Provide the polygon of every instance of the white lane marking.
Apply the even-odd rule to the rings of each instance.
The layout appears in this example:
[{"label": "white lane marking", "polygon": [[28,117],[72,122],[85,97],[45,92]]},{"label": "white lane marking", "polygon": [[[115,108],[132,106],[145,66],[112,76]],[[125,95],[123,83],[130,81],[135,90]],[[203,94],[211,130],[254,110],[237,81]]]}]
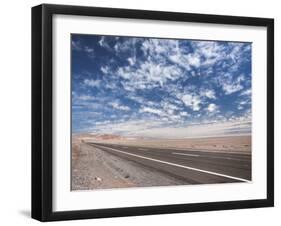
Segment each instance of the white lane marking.
[{"label": "white lane marking", "polygon": [[137,149],[140,150],[147,151],[149,149],[139,148]]},{"label": "white lane marking", "polygon": [[[213,153],[228,154],[238,154],[247,156],[251,156],[251,154],[243,152],[226,151],[218,150],[209,150],[193,149],[190,148],[186,149],[177,149],[177,151],[193,151],[207,153]],[[167,147],[164,149],[169,150],[176,150],[173,148],[169,148]]]},{"label": "white lane marking", "polygon": [[224,174],[222,174],[210,171],[200,169],[192,167],[190,167],[182,165],[169,162],[160,160],[147,157],[130,153],[129,153],[115,149],[107,147],[105,147],[101,146],[104,148],[110,149],[110,150],[125,154],[140,158],[157,162],[161,163],[178,167],[187,169],[192,170],[209,174],[222,177],[228,178],[240,181],[247,182],[252,182],[248,180],[247,180],[243,178],[235,177]]},{"label": "white lane marking", "polygon": [[208,156],[205,158],[210,158],[225,159],[229,160],[242,161],[248,161],[250,160],[244,159],[239,159],[230,157],[226,157],[212,156]]},{"label": "white lane marking", "polygon": [[194,154],[180,153],[174,152],[171,154],[182,155],[195,157],[199,157],[201,155]]},{"label": "white lane marking", "polygon": [[212,156],[204,156],[196,154],[192,154],[182,153],[172,152],[172,154],[183,155],[194,157],[210,158],[225,159],[229,160],[242,161],[249,161],[244,159],[239,159],[230,157],[226,157]]}]

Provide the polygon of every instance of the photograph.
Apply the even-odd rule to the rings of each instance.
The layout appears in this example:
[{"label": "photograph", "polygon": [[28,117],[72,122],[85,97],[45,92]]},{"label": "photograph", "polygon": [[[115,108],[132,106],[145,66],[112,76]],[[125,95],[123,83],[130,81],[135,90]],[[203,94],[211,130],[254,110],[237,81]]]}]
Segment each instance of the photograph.
[{"label": "photograph", "polygon": [[143,187],[232,183],[250,183],[252,179],[252,147],[251,143],[252,111],[251,95],[252,85],[252,42],[205,40],[150,37],[137,37],[72,33],[70,38],[71,52],[71,148],[71,191],[87,190]]},{"label": "photograph", "polygon": [[170,11],[144,10],[128,8],[113,8],[72,5],[43,4],[32,7],[32,41],[31,100],[32,104],[31,217],[40,221],[54,221],[182,213],[268,207],[274,207],[274,18],[227,15],[220,13],[207,14]]}]

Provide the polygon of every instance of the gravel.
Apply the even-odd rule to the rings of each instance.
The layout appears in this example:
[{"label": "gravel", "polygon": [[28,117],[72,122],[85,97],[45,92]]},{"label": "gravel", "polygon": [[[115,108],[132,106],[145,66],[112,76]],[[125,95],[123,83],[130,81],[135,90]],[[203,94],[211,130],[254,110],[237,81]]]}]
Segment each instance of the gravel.
[{"label": "gravel", "polygon": [[137,163],[131,162],[108,153],[84,143],[77,142],[72,144],[72,178],[71,189],[75,190],[109,189],[116,188],[141,187],[156,186],[179,185],[184,183],[176,178],[173,178],[163,173],[157,171],[153,171],[149,168],[142,166]]}]

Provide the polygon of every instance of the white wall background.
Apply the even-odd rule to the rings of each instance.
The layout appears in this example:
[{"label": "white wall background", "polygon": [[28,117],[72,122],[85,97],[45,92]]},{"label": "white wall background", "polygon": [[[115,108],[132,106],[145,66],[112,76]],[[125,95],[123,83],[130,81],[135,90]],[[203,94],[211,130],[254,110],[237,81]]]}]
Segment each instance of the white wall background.
[{"label": "white wall background", "polygon": [[[0,138],[1,142],[0,153],[0,224],[5,226],[14,225],[38,225],[38,222],[30,218],[30,198],[31,138],[31,117],[30,113],[31,103],[31,50],[31,7],[44,2],[32,0],[22,1],[1,1],[0,25],[1,30],[0,41],[0,107]],[[268,17],[275,18],[275,90],[275,116],[281,115],[280,99],[281,95],[281,88],[276,85],[281,83],[280,77],[281,67],[278,63],[281,59],[280,51],[281,29],[280,31],[281,20],[280,7],[277,0],[257,1],[234,0],[230,1],[220,0],[194,0],[190,1],[184,0],[159,1],[145,0],[97,0],[93,1],[87,0],[52,0],[43,3],[66,4],[111,7],[187,12],[262,17]],[[134,225],[207,225],[263,225],[270,224],[275,225],[280,220],[281,202],[280,192],[281,188],[281,167],[279,162],[281,158],[281,120],[280,116],[275,118],[275,147],[276,195],[275,208],[269,208],[207,212],[161,215],[105,219],[61,222],[52,223],[63,225],[121,225],[125,226]]]}]

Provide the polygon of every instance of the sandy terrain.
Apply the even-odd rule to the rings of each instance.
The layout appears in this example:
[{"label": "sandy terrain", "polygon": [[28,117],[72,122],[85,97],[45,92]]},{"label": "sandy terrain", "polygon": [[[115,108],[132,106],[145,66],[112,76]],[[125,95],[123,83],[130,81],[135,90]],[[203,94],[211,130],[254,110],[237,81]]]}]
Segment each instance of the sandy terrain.
[{"label": "sandy terrain", "polygon": [[124,188],[133,187],[158,186],[186,184],[187,183],[178,179],[167,176],[160,172],[147,168],[142,167],[134,162],[130,162],[102,151],[87,144],[82,141],[81,137],[73,137],[72,146],[72,183],[71,190],[86,190],[106,188]]},{"label": "sandy terrain", "polygon": [[88,143],[100,143],[119,144],[129,146],[134,146],[143,147],[188,150],[206,150],[212,152],[230,153],[251,154],[251,136],[236,136],[228,137],[206,138],[167,140],[157,140],[138,138],[129,138],[113,135],[104,135],[81,134],[72,136],[72,190],[85,190],[111,188],[120,188],[154,186],[159,186],[183,184],[187,184],[186,182],[182,181],[178,178],[170,177],[162,172],[148,167],[144,167],[132,161],[128,161],[117,156],[110,154],[92,146]]},{"label": "sandy terrain", "polygon": [[217,152],[242,153],[247,154],[251,154],[251,136],[232,136],[224,137],[202,138],[176,139],[155,139],[133,138],[127,138],[119,136],[111,135],[100,135],[83,134],[75,136],[78,139],[83,140],[86,142],[107,143],[116,144],[147,147],[179,149],[205,150]]}]

